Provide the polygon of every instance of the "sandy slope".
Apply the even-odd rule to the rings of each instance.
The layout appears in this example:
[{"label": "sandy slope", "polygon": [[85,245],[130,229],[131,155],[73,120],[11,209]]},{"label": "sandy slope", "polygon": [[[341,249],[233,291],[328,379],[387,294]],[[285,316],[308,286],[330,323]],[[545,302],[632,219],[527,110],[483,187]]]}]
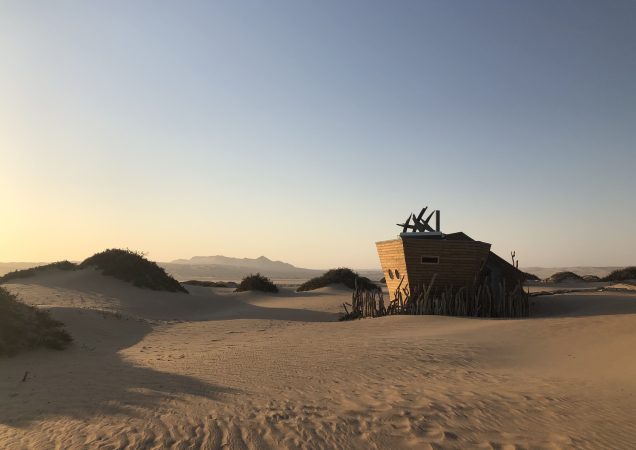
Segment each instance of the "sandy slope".
[{"label": "sandy slope", "polygon": [[[392,317],[340,323],[333,321],[350,292],[336,287],[299,295],[287,290],[278,295],[236,294],[224,289],[192,288],[192,295],[164,294],[138,289],[92,272],[56,273],[7,286],[28,302],[45,306],[68,325],[77,342],[66,352],[40,350],[0,361],[0,447],[5,448],[290,448],[633,448],[636,443],[636,355],[636,295],[623,292],[534,297],[533,320],[485,320],[443,317]],[[26,382],[20,382],[25,371],[30,371]]]}]

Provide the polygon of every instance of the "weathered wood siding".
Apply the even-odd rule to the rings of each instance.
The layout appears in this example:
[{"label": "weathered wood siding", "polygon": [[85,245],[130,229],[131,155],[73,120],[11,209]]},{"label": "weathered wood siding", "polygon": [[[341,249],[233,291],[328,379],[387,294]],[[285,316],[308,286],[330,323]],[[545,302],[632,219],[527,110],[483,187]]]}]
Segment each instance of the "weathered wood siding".
[{"label": "weathered wood siding", "polygon": [[[460,287],[468,285],[474,282],[487,258],[490,250],[490,244],[477,241],[456,241],[439,239],[431,239],[403,238],[405,260],[411,287],[418,284],[429,284],[434,274],[438,274],[435,281],[435,287],[450,286]],[[439,257],[439,264],[421,263],[422,256]]]},{"label": "weathered wood siding", "polygon": [[[377,242],[376,244],[382,268],[387,284],[389,295],[392,299],[402,277],[405,278],[400,286],[404,287],[408,285],[408,279],[407,268],[404,253],[404,249],[402,239]],[[399,273],[400,278],[395,277],[396,268]],[[390,277],[389,270],[393,271],[394,277]]]},{"label": "weathered wood siding", "polygon": [[[439,239],[432,239],[410,238],[405,237],[393,240],[377,242],[376,246],[391,299],[399,285],[402,288],[408,286],[411,290],[415,286],[423,284],[429,284],[434,274],[437,274],[435,287],[455,286],[459,287],[468,285],[474,282],[487,258],[490,250],[490,244],[477,241],[458,241]],[[423,256],[439,258],[439,262],[435,264],[421,262]],[[389,269],[394,273],[393,279],[389,273]],[[399,279],[396,275],[396,268],[399,273]]]}]

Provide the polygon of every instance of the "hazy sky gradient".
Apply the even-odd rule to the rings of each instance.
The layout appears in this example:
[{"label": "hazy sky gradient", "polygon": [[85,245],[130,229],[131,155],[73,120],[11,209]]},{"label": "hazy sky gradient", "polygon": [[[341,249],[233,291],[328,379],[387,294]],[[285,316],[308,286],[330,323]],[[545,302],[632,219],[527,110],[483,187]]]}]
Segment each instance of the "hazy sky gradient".
[{"label": "hazy sky gradient", "polygon": [[515,248],[522,265],[636,265],[636,1],[574,1],[198,2],[3,2],[0,6],[0,194],[0,261],[80,259],[111,246],[144,250],[152,260],[167,260],[195,255],[266,256],[303,266],[322,268],[343,265],[366,268],[379,267],[374,241],[394,238],[399,230],[394,224],[425,205],[442,210],[443,231],[461,231],[489,243],[505,258]]}]

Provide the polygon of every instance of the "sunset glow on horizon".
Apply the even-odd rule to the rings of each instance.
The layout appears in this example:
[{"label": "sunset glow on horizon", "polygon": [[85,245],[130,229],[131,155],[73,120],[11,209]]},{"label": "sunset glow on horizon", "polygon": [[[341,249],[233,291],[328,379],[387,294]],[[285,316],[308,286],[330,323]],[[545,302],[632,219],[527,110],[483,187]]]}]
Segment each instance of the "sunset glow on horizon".
[{"label": "sunset glow on horizon", "polygon": [[515,249],[522,266],[635,265],[636,119],[635,2],[483,2],[253,2],[174,3],[170,2],[47,3],[9,2],[0,6],[0,50],[4,58],[0,75],[0,187],[3,203],[0,225],[0,262],[80,260],[106,248],[121,247],[147,252],[149,259],[165,261],[197,255],[262,256],[304,267],[380,267],[374,242],[395,237],[398,222],[425,206],[442,211],[442,231],[462,231],[489,244],[505,259]]}]

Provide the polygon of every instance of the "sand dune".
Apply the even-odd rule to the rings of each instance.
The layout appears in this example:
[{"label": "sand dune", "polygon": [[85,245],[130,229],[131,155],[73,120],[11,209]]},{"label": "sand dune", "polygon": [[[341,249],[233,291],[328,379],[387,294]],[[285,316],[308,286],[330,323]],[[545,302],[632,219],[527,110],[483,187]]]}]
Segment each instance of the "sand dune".
[{"label": "sand dune", "polygon": [[0,262],[0,277],[12,271],[25,269],[42,265],[47,263],[27,262]]},{"label": "sand dune", "polygon": [[542,279],[546,279],[556,273],[563,272],[572,272],[581,276],[590,275],[594,275],[602,278],[602,277],[606,276],[613,271],[623,267],[617,266],[563,266],[561,267],[523,267],[522,270],[536,275]]},{"label": "sand dune", "polygon": [[[0,443],[7,448],[230,448],[234,449],[325,448],[390,449],[399,448],[634,448],[636,429],[632,416],[636,408],[636,295],[624,292],[596,292],[533,298],[533,318],[525,320],[493,320],[420,316],[389,317],[337,323],[341,303],[350,299],[350,291],[337,286],[300,294],[284,289],[279,295],[233,294],[230,289],[190,287],[191,295],[160,293],[139,289],[90,271],[47,274],[6,286],[29,303],[49,308],[54,316],[65,322],[76,343],[64,352],[40,350],[0,360]],[[28,370],[27,382],[20,381]]]}]

